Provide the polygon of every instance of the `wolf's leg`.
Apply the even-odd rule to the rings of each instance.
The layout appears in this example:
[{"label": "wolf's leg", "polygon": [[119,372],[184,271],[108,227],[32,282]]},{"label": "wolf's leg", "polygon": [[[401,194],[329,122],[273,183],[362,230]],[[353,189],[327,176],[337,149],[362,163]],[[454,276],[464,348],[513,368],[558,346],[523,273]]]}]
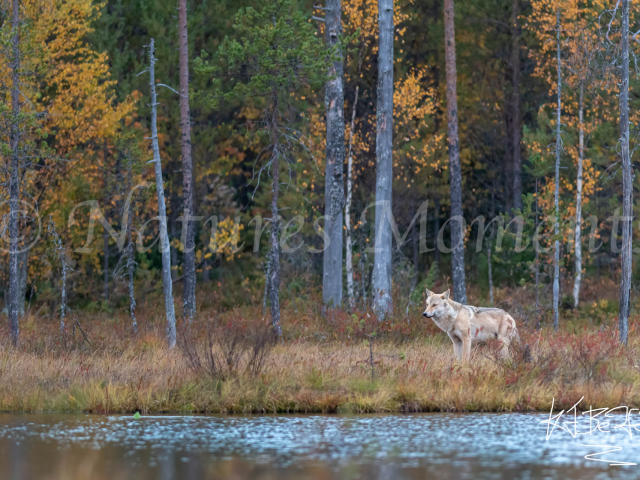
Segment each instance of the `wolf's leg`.
[{"label": "wolf's leg", "polygon": [[500,349],[500,354],[501,358],[505,359],[509,358],[510,354],[509,353],[510,340],[506,338],[502,338],[501,340],[502,344],[501,351]]},{"label": "wolf's leg", "polygon": [[471,346],[471,338],[469,332],[465,336],[463,333],[462,346],[463,363],[464,363],[468,362],[470,358]]},{"label": "wolf's leg", "polygon": [[450,333],[448,334],[452,341],[455,355],[457,360],[460,361],[462,360],[462,352],[463,344],[461,340],[456,336]]}]

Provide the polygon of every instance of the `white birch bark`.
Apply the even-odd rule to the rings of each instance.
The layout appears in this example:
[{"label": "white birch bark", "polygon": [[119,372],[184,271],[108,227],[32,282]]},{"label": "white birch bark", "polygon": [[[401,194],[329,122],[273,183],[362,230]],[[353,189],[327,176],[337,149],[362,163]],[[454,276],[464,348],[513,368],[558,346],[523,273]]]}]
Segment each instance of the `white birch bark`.
[{"label": "white birch bark", "polygon": [[176,331],[175,310],[173,298],[171,270],[170,247],[167,228],[167,220],[160,153],[159,148],[157,128],[157,100],[155,84],[155,73],[154,66],[156,60],[154,56],[154,40],[152,39],[149,48],[150,72],[151,116],[152,143],[158,205],[160,228],[160,245],[162,257],[162,272],[165,307],[167,326],[166,325],[167,340],[169,348],[175,347],[176,343]]}]

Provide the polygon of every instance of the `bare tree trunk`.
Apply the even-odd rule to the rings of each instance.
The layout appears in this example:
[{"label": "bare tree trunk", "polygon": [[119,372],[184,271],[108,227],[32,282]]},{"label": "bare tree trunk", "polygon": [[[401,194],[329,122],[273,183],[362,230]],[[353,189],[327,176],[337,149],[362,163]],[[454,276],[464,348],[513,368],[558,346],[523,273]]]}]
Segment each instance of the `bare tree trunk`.
[{"label": "bare tree trunk", "polygon": [[512,86],[512,140],[513,180],[513,207],[516,209],[522,209],[522,189],[521,166],[521,157],[520,142],[521,138],[520,113],[520,92],[519,88],[520,76],[520,53],[518,23],[519,4],[519,0],[512,0],[511,25],[511,42]]},{"label": "bare tree trunk", "polygon": [[191,149],[191,136],[189,98],[188,36],[187,13],[187,0],[179,0],[179,48],[180,94],[181,136],[183,181],[183,232],[186,228],[186,239],[183,260],[184,287],[183,292],[183,314],[191,322],[196,311],[196,301],[195,297],[196,283],[195,250],[195,225],[191,225],[191,218],[194,214],[193,203],[193,173]]},{"label": "bare tree trunk", "polygon": [[[170,256],[171,264],[173,267],[171,271],[172,280],[175,282],[178,277],[177,267],[178,263],[178,249],[174,246],[170,246],[170,250],[171,252]],[[176,221],[174,216],[171,222],[171,235],[170,239],[176,238]],[[174,203],[170,201],[170,204]],[[173,192],[171,194],[173,197]]]},{"label": "bare tree trunk", "polygon": [[[326,145],[325,204],[325,234],[329,240],[329,245],[325,247],[323,254],[323,304],[332,308],[341,308],[342,296],[343,203],[344,199],[343,173],[344,159],[344,126],[343,62],[341,54],[339,59],[332,64],[329,69],[329,78],[326,84],[325,93],[326,123],[327,132]],[[332,47],[339,46],[342,29],[341,18],[341,0],[326,0],[325,16],[327,44]]]},{"label": "bare tree trunk", "polygon": [[440,209],[441,211],[440,199],[438,195],[436,195],[435,200],[435,208],[434,231],[434,256],[435,261],[439,268],[440,255],[440,251],[438,247],[438,237],[440,229]]},{"label": "bare tree trunk", "polygon": [[364,238],[362,231],[359,237],[359,246],[360,252],[359,265],[361,273],[361,288],[362,308],[366,310],[367,302],[367,284],[366,286],[367,270],[366,264],[367,262],[367,256],[365,251]]},{"label": "bare tree trunk", "polygon": [[355,309],[354,277],[352,253],[353,245],[351,218],[350,219],[353,189],[353,143],[355,124],[357,103],[359,94],[359,85],[356,85],[351,119],[348,152],[347,181],[347,189],[344,215],[346,236],[346,266],[347,290],[350,312]]},{"label": "bare tree trunk", "polygon": [[489,285],[490,303],[493,307],[494,303],[494,288],[492,274],[492,258],[491,260],[493,239],[494,238],[490,237],[489,242],[487,249],[488,274]]},{"label": "bare tree trunk", "polygon": [[632,170],[629,147],[629,107],[628,103],[629,83],[629,0],[621,0],[622,14],[621,51],[622,67],[620,83],[620,118],[621,140],[621,157],[623,176],[623,200],[621,274],[619,317],[620,342],[627,345],[628,335],[628,320],[630,312],[630,297],[632,266],[632,235],[633,197]]},{"label": "bare tree trunk", "polygon": [[[134,287],[135,261],[135,249],[132,240],[133,208],[132,209],[133,198],[130,198],[128,203],[124,203],[127,209],[126,215],[127,249],[127,265],[128,289],[130,304],[130,312],[132,323],[132,331],[133,335],[137,335],[138,331],[138,326],[135,311],[136,304]],[[133,176],[132,159],[129,157],[127,177],[127,189],[128,195],[132,195],[132,182]]]},{"label": "bare tree trunk", "polygon": [[[109,302],[109,235],[106,228],[103,233],[103,294],[105,302]],[[103,173],[104,177],[105,201],[105,214],[108,214],[107,208],[109,183],[108,185],[108,144],[106,139],[103,140],[103,158],[104,168]]]},{"label": "bare tree trunk", "polygon": [[167,229],[167,220],[162,173],[161,161],[158,141],[157,126],[157,101],[155,83],[155,72],[154,39],[151,39],[149,49],[150,69],[151,115],[152,145],[153,151],[157,195],[160,227],[160,245],[162,257],[162,267],[165,308],[167,324],[167,339],[169,348],[174,348],[176,344],[176,330],[175,309],[173,300],[171,270],[170,248]]},{"label": "bare tree trunk", "polygon": [[109,298],[110,294],[109,289],[109,235],[105,228],[103,235],[103,295],[106,302],[109,302]]},{"label": "bare tree trunk", "polygon": [[18,306],[19,284],[18,258],[19,242],[20,235],[18,221],[20,194],[19,176],[20,160],[20,120],[19,79],[20,59],[19,44],[20,40],[19,31],[19,0],[12,0],[12,57],[10,66],[12,79],[11,99],[12,115],[10,145],[11,149],[10,192],[10,206],[9,229],[10,244],[9,289],[9,303],[8,313],[11,332],[12,345],[17,346],[19,342],[19,310]]},{"label": "bare tree trunk", "polygon": [[561,61],[560,38],[560,9],[557,9],[557,16],[556,32],[557,42],[557,105],[556,118],[555,179],[554,208],[555,208],[554,233],[556,237],[554,244],[554,263],[553,298],[553,317],[554,329],[558,331],[559,325],[558,309],[559,305],[559,266],[560,248],[558,236],[559,234],[559,194],[560,172],[560,160],[562,148],[561,133],[561,92],[562,82]]},{"label": "bare tree trunk", "polygon": [[273,171],[271,214],[272,212],[270,247],[271,247],[270,255],[268,287],[268,292],[271,310],[273,332],[278,339],[282,336],[280,307],[279,300],[280,271],[279,218],[278,204],[279,190],[279,139],[276,115],[277,117],[278,102],[277,93],[274,88],[273,96],[274,100],[273,111],[271,121],[271,138],[273,146],[272,159],[272,173]]},{"label": "bare tree trunk", "polygon": [[451,211],[452,219],[451,223],[452,272],[454,300],[466,305],[465,265],[464,258],[464,234],[461,223],[463,218],[462,201],[461,170],[459,154],[458,122],[457,111],[457,79],[455,41],[454,12],[454,0],[444,0],[444,19],[445,38],[447,115],[448,119],[448,143],[450,175]]},{"label": "bare tree trunk", "polygon": [[394,37],[393,0],[378,0],[379,51],[378,60],[377,128],[376,141],[376,155],[377,159],[376,176],[375,244],[373,279],[373,307],[381,320],[393,310],[391,293],[392,285],[392,235],[390,223],[386,216],[392,214],[392,192],[393,174],[392,151],[393,129],[393,67],[394,63],[393,48]]},{"label": "bare tree trunk", "polygon": [[[535,245],[535,278],[536,300],[536,315],[538,314],[539,308],[539,274],[540,270],[539,259],[539,249],[537,245]],[[537,230],[538,224],[538,178],[536,178],[536,184],[535,191],[536,199],[535,225]]]},{"label": "bare tree trunk", "polygon": [[574,302],[574,307],[578,308],[581,281],[582,277],[582,256],[581,239],[582,205],[583,177],[584,141],[584,124],[583,120],[584,100],[584,82],[581,81],[579,95],[579,138],[578,161],[577,179],[576,202],[575,248],[575,280],[573,292]]},{"label": "bare tree trunk", "polygon": [[[18,255],[19,284],[18,301],[18,309],[19,317],[24,317],[26,309],[25,308],[26,292],[28,280],[28,250],[24,249],[24,251],[21,251]],[[22,245],[25,246],[27,242]]]},{"label": "bare tree trunk", "polygon": [[[494,289],[492,273],[492,252],[493,240],[495,232],[495,225],[492,229],[491,237],[490,235],[489,239],[489,243],[487,249],[488,275],[489,284],[490,302],[491,305],[494,305]],[[492,205],[491,208],[491,220],[493,220],[495,216],[495,184],[491,194]]]}]

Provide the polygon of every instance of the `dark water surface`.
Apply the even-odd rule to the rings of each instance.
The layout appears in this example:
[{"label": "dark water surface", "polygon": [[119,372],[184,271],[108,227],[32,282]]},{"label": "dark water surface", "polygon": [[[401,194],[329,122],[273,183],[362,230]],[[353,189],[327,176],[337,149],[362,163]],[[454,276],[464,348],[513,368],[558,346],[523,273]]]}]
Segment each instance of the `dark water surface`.
[{"label": "dark water surface", "polygon": [[[623,448],[597,458],[640,464],[640,417],[637,413],[638,432],[631,427],[632,437],[623,428],[574,437],[558,427],[546,442],[548,414],[437,414],[346,416],[264,416],[234,417],[210,416],[149,416],[136,420],[131,417],[115,416],[41,414],[23,415],[0,415],[0,479],[197,479],[390,479],[533,479],[544,478],[575,479],[640,478],[640,465],[618,466],[583,458],[607,448],[580,445],[609,445]],[[588,431],[588,423],[582,422],[577,431]],[[623,416],[614,424],[623,425]]]}]

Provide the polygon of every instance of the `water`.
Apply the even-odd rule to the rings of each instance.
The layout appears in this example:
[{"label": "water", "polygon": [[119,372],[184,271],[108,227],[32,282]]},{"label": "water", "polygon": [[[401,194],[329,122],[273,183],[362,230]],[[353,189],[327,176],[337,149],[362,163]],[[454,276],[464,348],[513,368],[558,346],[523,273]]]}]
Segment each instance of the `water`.
[{"label": "water", "polygon": [[[136,420],[131,417],[45,414],[21,415],[0,415],[0,479],[168,479],[312,479],[439,479],[534,479],[543,478],[576,479],[640,478],[640,466],[616,466],[583,458],[589,454],[607,449],[580,445],[609,445],[623,448],[602,457],[619,462],[640,463],[640,436],[632,438],[622,429],[574,437],[558,427],[546,442],[547,425],[542,424],[550,415],[526,414],[437,414],[346,416],[264,416],[234,417],[212,416],[149,416]],[[613,423],[622,424],[625,417],[619,415]],[[588,429],[583,422],[578,431]]]}]

